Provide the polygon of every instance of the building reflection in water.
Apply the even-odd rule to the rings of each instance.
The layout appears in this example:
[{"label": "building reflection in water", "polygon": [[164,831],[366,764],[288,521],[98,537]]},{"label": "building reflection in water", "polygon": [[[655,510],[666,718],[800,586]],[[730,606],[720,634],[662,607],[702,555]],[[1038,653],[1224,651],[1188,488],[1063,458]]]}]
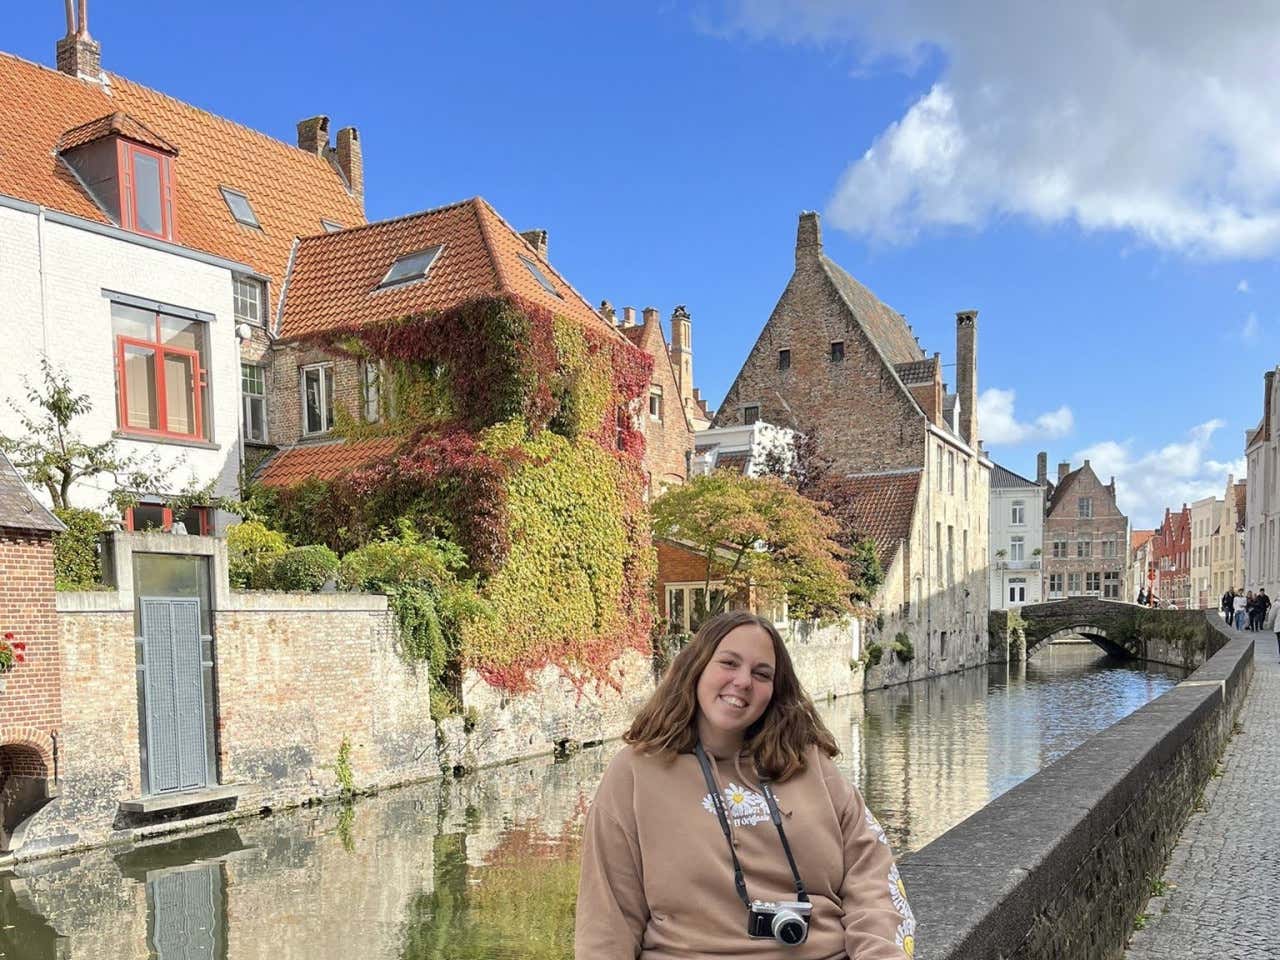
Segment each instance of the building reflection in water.
[{"label": "building reflection in water", "polygon": [[[73,958],[220,960],[342,960],[353,955],[372,960],[570,960],[581,826],[588,804],[616,743],[580,752],[562,763],[543,760],[485,771],[474,776],[389,791],[347,807],[330,805],[244,821],[195,837],[18,866],[19,876],[0,880],[0,957],[38,960]],[[1000,665],[819,705],[822,715],[841,744],[843,768],[861,788],[901,853],[917,849],[1071,748],[1176,683],[1179,672],[1117,667],[1089,647],[1045,650],[1029,664]]]}]

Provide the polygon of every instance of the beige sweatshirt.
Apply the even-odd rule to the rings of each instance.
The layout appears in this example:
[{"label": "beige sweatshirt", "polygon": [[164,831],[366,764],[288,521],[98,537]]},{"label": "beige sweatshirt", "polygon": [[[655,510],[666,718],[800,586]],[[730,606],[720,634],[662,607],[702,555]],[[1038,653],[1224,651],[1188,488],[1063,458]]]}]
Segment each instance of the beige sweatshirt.
[{"label": "beige sweatshirt", "polygon": [[[897,960],[913,955],[915,923],[886,836],[858,793],[824,754],[811,747],[806,772],[773,787],[789,843],[813,905],[807,942],[795,947],[746,937],[747,910],[736,894],[729,851],[695,755],[682,753],[669,763],[659,756],[641,754],[628,746],[620,751],[606,771],[586,820],[576,918],[575,957],[580,960],[663,960],[741,957],[810,960]],[[794,882],[751,763],[747,758],[714,762],[750,898],[762,900],[794,900]]]}]

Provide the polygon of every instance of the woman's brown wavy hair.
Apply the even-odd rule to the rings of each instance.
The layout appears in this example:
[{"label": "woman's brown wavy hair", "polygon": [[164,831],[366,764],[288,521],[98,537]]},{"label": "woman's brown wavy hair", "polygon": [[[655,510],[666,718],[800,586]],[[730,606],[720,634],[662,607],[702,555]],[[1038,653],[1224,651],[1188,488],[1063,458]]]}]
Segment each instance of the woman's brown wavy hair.
[{"label": "woman's brown wavy hair", "polygon": [[641,752],[666,754],[673,758],[676,754],[692,752],[697,739],[697,683],[723,638],[736,628],[756,624],[770,636],[773,645],[775,661],[772,698],[761,717],[744,732],[744,750],[750,754],[761,775],[781,783],[806,769],[805,750],[814,745],[831,757],[837,756],[840,750],[801,685],[777,628],[767,619],[745,611],[730,611],[713,617],[703,624],[691,642],[677,655],[653,695],[641,709],[623,739]]}]

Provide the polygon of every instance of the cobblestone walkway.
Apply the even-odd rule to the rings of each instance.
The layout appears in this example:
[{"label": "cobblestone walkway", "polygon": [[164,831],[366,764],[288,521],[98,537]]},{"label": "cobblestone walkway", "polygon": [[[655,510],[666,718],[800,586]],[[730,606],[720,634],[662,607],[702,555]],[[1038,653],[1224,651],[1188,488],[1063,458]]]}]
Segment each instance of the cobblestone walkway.
[{"label": "cobblestone walkway", "polygon": [[1163,896],[1151,898],[1145,928],[1135,933],[1125,960],[1226,960],[1250,958],[1280,958],[1280,658],[1274,633],[1242,634],[1255,638],[1255,673],[1238,721],[1242,728],[1228,744],[1222,762],[1222,777],[1210,779],[1204,794],[1204,811],[1192,813],[1176,846],[1163,879],[1168,885]]}]

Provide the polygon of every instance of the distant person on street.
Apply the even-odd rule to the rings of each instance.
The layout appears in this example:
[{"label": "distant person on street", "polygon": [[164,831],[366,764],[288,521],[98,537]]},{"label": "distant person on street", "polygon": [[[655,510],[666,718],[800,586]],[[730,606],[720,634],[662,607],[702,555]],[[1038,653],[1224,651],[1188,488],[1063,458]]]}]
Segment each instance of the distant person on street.
[{"label": "distant person on street", "polygon": [[1246,618],[1247,624],[1246,629],[1250,631],[1255,630],[1256,604],[1256,597],[1252,590],[1246,593]]},{"label": "distant person on street", "polygon": [[1233,618],[1233,606],[1234,594],[1231,589],[1227,589],[1224,593],[1221,599],[1220,606],[1221,611],[1227,624],[1231,625]]},{"label": "distant person on street", "polygon": [[1268,612],[1271,605],[1271,601],[1264,589],[1260,589],[1255,597],[1256,615],[1256,620],[1255,629],[1261,631],[1265,629],[1265,624]]},{"label": "distant person on street", "polygon": [[1146,604],[1146,593],[1145,588],[1140,588],[1136,601],[1137,604],[1141,606]]},{"label": "distant person on street", "polygon": [[1246,606],[1247,602],[1242,590],[1237,588],[1233,601],[1234,628],[1238,630],[1244,630],[1246,621]]}]

